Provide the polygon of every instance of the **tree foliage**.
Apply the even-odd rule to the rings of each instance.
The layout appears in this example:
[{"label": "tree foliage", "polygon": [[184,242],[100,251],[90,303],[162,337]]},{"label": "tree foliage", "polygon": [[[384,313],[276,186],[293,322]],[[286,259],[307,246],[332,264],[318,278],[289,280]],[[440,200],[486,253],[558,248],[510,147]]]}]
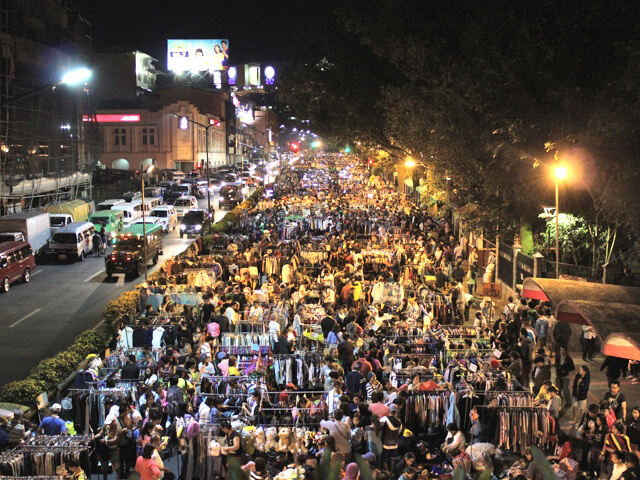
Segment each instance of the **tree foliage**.
[{"label": "tree foliage", "polygon": [[544,204],[552,204],[554,181],[548,173],[558,159],[570,163],[573,182],[567,185],[564,205],[603,231],[620,226],[640,233],[640,221],[636,213],[639,203],[634,188],[638,183],[640,52],[640,5],[636,2],[490,0],[481,3],[450,0],[394,2],[390,0],[366,2],[347,0],[336,6],[336,24],[301,63],[295,66],[288,77],[284,97],[293,109],[301,108],[321,134],[359,141],[398,153],[409,152],[453,180],[459,196],[482,207],[487,223],[504,230],[524,222],[534,222]]}]

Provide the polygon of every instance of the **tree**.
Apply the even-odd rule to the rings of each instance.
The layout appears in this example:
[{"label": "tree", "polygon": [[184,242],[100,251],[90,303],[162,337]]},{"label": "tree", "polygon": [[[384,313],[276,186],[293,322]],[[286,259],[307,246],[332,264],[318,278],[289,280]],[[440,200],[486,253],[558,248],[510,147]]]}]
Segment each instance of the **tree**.
[{"label": "tree", "polygon": [[[593,200],[577,195],[581,202],[569,203],[593,231],[594,247],[591,257],[596,261],[601,232],[627,226],[640,233],[634,186],[638,184],[637,162],[640,152],[638,94],[640,38],[640,3],[550,0],[532,3],[523,0],[400,2],[381,0],[366,3],[347,0],[338,9],[338,31],[329,32],[331,39],[339,38],[340,49],[325,56],[326,64],[335,70],[323,77],[321,61],[303,67],[313,82],[290,84],[299,104],[313,104],[316,110],[307,110],[314,121],[329,122],[340,132],[356,135],[366,141],[419,156],[443,176],[451,177],[459,196],[480,206],[487,224],[499,227],[503,233],[520,228],[522,243],[530,242],[531,227],[546,202],[553,198],[553,180],[548,176],[551,165],[577,147],[587,153],[582,169]],[[320,105],[333,109],[327,113]]]}]

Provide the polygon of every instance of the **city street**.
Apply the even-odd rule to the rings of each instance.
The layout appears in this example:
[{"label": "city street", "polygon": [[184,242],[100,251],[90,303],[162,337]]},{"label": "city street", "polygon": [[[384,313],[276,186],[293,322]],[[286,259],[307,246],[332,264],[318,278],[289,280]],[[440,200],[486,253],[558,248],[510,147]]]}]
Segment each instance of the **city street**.
[{"label": "city street", "polygon": [[[107,279],[103,257],[88,256],[84,261],[59,265],[50,260],[38,266],[29,284],[14,284],[7,294],[0,295],[0,362],[5,367],[0,370],[0,385],[24,378],[39,361],[56,354],[70,345],[78,334],[85,330],[98,327],[101,322],[102,312],[108,302],[143,281],[142,277],[124,280],[124,274],[115,274],[111,279]],[[159,265],[169,256],[178,254],[187,248],[194,238],[180,238],[177,229],[164,236],[164,255],[160,257]],[[212,204],[216,210],[215,221],[219,220],[226,214],[226,210],[219,211],[217,201],[212,198]],[[198,201],[201,207],[206,206],[206,199]],[[159,267],[149,266],[149,274]]]}]

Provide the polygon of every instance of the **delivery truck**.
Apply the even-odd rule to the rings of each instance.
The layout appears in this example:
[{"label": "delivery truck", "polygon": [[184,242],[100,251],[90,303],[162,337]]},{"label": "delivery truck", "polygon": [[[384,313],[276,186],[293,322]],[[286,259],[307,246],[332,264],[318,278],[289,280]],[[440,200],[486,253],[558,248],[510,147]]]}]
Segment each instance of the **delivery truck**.
[{"label": "delivery truck", "polygon": [[51,214],[66,214],[71,216],[73,222],[84,222],[88,220],[90,214],[95,211],[95,205],[93,201],[87,201],[80,199],[77,199],[54,205],[50,205],[43,207],[43,210],[47,211]]},{"label": "delivery truck", "polygon": [[25,240],[30,244],[35,256],[39,257],[44,253],[47,248],[51,238],[50,223],[50,214],[45,211],[36,210],[36,211],[23,212],[0,217],[0,235],[12,236],[15,238],[17,233],[21,233]]}]

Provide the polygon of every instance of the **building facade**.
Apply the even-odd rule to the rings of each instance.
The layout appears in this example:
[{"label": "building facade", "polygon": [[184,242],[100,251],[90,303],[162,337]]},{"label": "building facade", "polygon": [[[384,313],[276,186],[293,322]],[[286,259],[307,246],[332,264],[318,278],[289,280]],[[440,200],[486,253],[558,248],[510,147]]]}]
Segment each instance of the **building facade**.
[{"label": "building facade", "polygon": [[226,93],[200,90],[189,87],[174,87],[149,94],[140,98],[138,108],[124,108],[100,109],[95,117],[85,120],[99,124],[104,147],[100,160],[101,167],[126,170],[138,170],[152,164],[159,169],[176,169],[186,172],[207,167],[207,130],[209,167],[227,164],[226,120],[223,115],[225,109]]}]

